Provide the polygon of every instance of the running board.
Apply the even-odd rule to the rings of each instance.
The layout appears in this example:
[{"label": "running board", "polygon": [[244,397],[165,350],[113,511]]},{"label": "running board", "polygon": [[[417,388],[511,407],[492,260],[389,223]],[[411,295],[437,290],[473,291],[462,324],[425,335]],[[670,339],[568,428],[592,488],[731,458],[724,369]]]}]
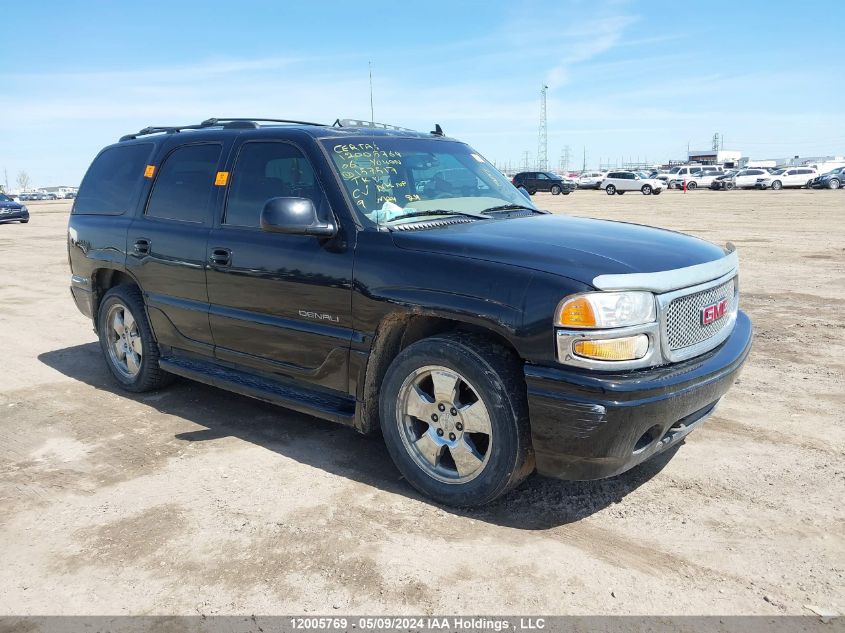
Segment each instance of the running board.
[{"label": "running board", "polygon": [[337,396],[313,389],[296,385],[290,381],[277,381],[239,370],[221,366],[215,363],[181,356],[169,356],[159,358],[159,365],[165,371],[206,384],[284,407],[299,412],[311,415],[344,425],[353,426],[355,417],[355,401],[353,397]]}]

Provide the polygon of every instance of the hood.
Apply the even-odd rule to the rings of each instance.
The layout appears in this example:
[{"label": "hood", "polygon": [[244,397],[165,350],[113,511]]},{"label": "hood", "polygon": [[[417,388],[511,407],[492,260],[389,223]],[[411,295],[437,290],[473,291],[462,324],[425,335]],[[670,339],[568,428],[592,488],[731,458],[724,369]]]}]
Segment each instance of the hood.
[{"label": "hood", "polygon": [[13,201],[0,201],[0,208],[22,209],[23,205]]},{"label": "hood", "polygon": [[502,263],[557,274],[591,285],[595,276],[607,274],[644,273],[670,270],[708,262],[725,257],[724,249],[706,241],[679,233],[630,223],[553,215],[541,215],[523,218],[478,221],[430,230],[392,232],[394,244],[402,249],[440,253]]}]

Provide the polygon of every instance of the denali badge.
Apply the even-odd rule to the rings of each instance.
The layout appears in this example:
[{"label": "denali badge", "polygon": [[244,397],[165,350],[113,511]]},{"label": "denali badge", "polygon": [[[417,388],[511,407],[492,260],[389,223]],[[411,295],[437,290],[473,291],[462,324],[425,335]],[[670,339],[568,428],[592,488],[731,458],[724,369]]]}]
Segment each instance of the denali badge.
[{"label": "denali badge", "polygon": [[728,300],[726,297],[714,304],[704,307],[701,311],[701,323],[705,326],[710,324],[724,317],[727,312]]},{"label": "denali badge", "polygon": [[320,320],[325,320],[333,322],[339,322],[339,318],[338,316],[322,313],[318,313],[310,311],[300,310],[298,312],[301,317],[306,318]]}]

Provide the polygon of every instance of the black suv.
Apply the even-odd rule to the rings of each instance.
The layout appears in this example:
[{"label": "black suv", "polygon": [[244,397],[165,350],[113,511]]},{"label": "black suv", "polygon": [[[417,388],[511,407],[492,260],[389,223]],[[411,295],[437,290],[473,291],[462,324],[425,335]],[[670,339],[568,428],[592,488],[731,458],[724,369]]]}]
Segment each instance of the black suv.
[{"label": "black suv", "polygon": [[735,250],[673,232],[625,223],[559,216],[540,211],[476,150],[442,135],[347,122],[329,125],[213,118],[199,125],[146,129],[104,149],[93,161],[76,198],[67,229],[72,293],[78,308],[93,320],[108,367],[121,386],[136,393],[165,386],[177,374],[370,432],[381,430],[393,460],[411,485],[446,504],[478,505],[501,495],[535,470],[558,478],[593,479],[616,475],[676,444],[708,416],[733,382],[751,349],[752,325],[738,306],[738,262]]},{"label": "black suv", "polygon": [[576,186],[573,182],[566,180],[559,176],[549,172],[522,172],[515,175],[512,180],[513,186],[525,188],[531,196],[538,192],[549,192],[555,195],[563,194],[568,195],[575,190]]}]

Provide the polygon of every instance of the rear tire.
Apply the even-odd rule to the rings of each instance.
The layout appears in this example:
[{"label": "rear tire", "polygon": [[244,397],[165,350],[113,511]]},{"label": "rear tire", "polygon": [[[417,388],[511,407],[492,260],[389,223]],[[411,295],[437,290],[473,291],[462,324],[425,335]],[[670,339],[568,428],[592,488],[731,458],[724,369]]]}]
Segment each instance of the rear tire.
[{"label": "rear tire", "polygon": [[561,187],[558,185],[553,185],[550,190],[551,194],[554,195],[560,195],[561,191]]},{"label": "rear tire", "polygon": [[687,183],[687,189],[690,190],[695,190],[697,187],[697,183],[694,181]]},{"label": "rear tire", "polygon": [[402,351],[392,362],[380,391],[381,427],[387,448],[396,466],[413,487],[440,503],[457,506],[478,506],[488,503],[518,485],[534,468],[533,451],[531,447],[526,389],[520,363],[505,348],[481,336],[455,333],[421,340]]},{"label": "rear tire", "polygon": [[608,196],[609,195],[613,195],[618,192],[617,191],[615,186],[611,184],[607,186],[605,190]]},{"label": "rear tire", "polygon": [[108,368],[121,387],[132,392],[144,392],[158,389],[172,382],[173,376],[163,371],[159,365],[159,349],[147,319],[144,303],[140,290],[134,285],[121,285],[108,290],[99,306],[97,322],[100,343]]}]

